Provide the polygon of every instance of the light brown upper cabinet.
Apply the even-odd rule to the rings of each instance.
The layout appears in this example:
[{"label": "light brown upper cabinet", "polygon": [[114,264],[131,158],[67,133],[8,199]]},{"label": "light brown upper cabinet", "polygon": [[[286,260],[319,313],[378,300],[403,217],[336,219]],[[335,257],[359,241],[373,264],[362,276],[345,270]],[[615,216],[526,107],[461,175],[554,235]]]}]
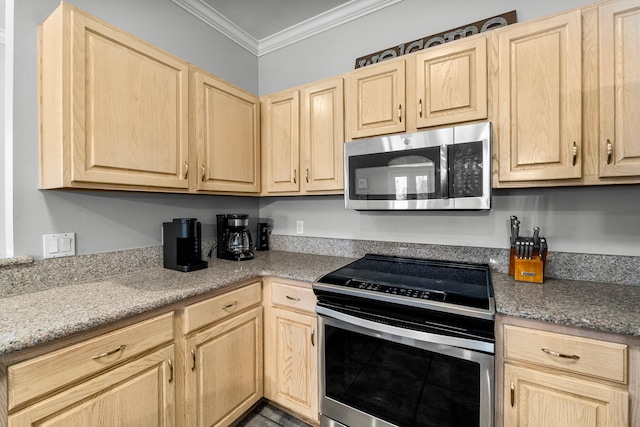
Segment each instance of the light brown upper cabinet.
[{"label": "light brown upper cabinet", "polygon": [[191,188],[205,192],[259,193],[260,189],[259,101],[257,97],[201,70],[192,70],[190,81],[190,115],[191,143],[190,148],[191,164],[190,178]]},{"label": "light brown upper cabinet", "polygon": [[308,192],[328,191],[332,190],[343,191],[343,178],[344,146],[343,78],[335,78],[304,87],[302,91],[302,144],[301,157],[304,161],[304,177],[303,188]]},{"label": "light brown upper cabinet", "polygon": [[359,69],[348,74],[347,117],[350,133],[350,138],[358,138],[386,134],[404,132],[406,128],[405,73],[405,60],[401,59],[372,65]]},{"label": "light brown upper cabinet", "polygon": [[429,48],[422,51],[416,57],[417,122],[417,128],[427,127],[483,119],[487,118],[487,39],[485,35],[481,35],[434,47]]},{"label": "light brown upper cabinet", "polygon": [[577,10],[544,19],[515,25],[496,30],[498,39],[497,88],[497,110],[499,181],[529,181],[575,178],[581,178],[582,87],[581,12]]},{"label": "light brown upper cabinet", "polygon": [[299,179],[299,157],[300,135],[299,131],[300,111],[299,90],[293,90],[267,97],[263,102],[263,132],[262,136],[263,162],[263,190],[268,193],[287,192],[296,192],[300,190]]},{"label": "light brown upper cabinet", "polygon": [[186,175],[188,143],[188,67],[187,63],[63,2],[42,25],[39,32],[39,74],[41,133],[40,138],[40,187],[44,189],[60,188],[131,189],[151,191],[185,191],[188,186]]},{"label": "light brown upper cabinet", "polygon": [[600,53],[600,136],[599,153],[600,177],[640,176],[640,122],[637,117],[640,107],[640,36],[640,3],[636,0],[621,0],[603,5],[599,7]]},{"label": "light brown upper cabinet", "polygon": [[337,77],[268,96],[263,99],[263,145],[263,194],[295,195],[300,194],[335,194],[343,191],[343,150],[344,138],[343,105],[344,99],[343,78]]}]

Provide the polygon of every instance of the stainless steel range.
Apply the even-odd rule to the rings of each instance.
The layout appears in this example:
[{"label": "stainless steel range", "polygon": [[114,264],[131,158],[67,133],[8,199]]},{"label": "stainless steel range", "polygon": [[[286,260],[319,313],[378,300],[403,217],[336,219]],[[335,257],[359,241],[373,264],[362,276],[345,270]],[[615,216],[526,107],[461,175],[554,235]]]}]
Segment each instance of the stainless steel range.
[{"label": "stainless steel range", "polygon": [[319,326],[321,426],[374,427],[431,427],[492,427],[494,406],[494,326],[495,308],[490,269],[487,265],[374,255],[366,256],[319,279],[312,287],[318,298],[317,310]]}]

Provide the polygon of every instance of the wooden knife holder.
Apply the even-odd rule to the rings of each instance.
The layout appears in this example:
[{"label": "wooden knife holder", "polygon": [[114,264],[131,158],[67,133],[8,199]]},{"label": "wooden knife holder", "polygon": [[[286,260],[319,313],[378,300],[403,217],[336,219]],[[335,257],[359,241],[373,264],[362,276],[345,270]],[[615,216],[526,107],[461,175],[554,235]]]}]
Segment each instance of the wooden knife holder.
[{"label": "wooden knife holder", "polygon": [[542,258],[536,255],[529,259],[518,258],[514,259],[514,280],[520,281],[538,283],[543,283],[544,277],[544,262]]}]

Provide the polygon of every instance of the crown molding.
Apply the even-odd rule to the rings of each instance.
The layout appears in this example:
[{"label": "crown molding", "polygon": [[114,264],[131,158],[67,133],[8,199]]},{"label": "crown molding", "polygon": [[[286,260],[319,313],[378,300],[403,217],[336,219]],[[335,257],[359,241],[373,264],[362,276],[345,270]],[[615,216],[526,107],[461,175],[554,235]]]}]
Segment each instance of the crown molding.
[{"label": "crown molding", "polygon": [[392,5],[403,0],[352,0],[342,5],[260,40],[255,39],[201,0],[171,0],[176,4],[203,21],[243,47],[250,52],[257,56],[261,56],[343,24]]},{"label": "crown molding", "polygon": [[217,30],[255,55],[259,55],[259,44],[257,40],[248,34],[232,22],[205,3],[201,0],[171,0],[176,4],[203,21],[203,22]]}]

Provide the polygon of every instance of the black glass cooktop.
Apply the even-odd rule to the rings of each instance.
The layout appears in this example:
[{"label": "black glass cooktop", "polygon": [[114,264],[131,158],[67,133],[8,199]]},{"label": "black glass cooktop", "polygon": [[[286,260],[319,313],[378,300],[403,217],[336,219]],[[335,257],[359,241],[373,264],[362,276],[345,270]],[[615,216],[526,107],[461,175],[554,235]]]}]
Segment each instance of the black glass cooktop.
[{"label": "black glass cooktop", "polygon": [[315,293],[334,292],[356,298],[372,298],[383,301],[387,300],[396,304],[405,302],[411,305],[435,305],[441,308],[448,305],[493,311],[493,291],[489,266],[485,264],[479,264],[367,254],[362,258],[318,279],[314,287]]}]

